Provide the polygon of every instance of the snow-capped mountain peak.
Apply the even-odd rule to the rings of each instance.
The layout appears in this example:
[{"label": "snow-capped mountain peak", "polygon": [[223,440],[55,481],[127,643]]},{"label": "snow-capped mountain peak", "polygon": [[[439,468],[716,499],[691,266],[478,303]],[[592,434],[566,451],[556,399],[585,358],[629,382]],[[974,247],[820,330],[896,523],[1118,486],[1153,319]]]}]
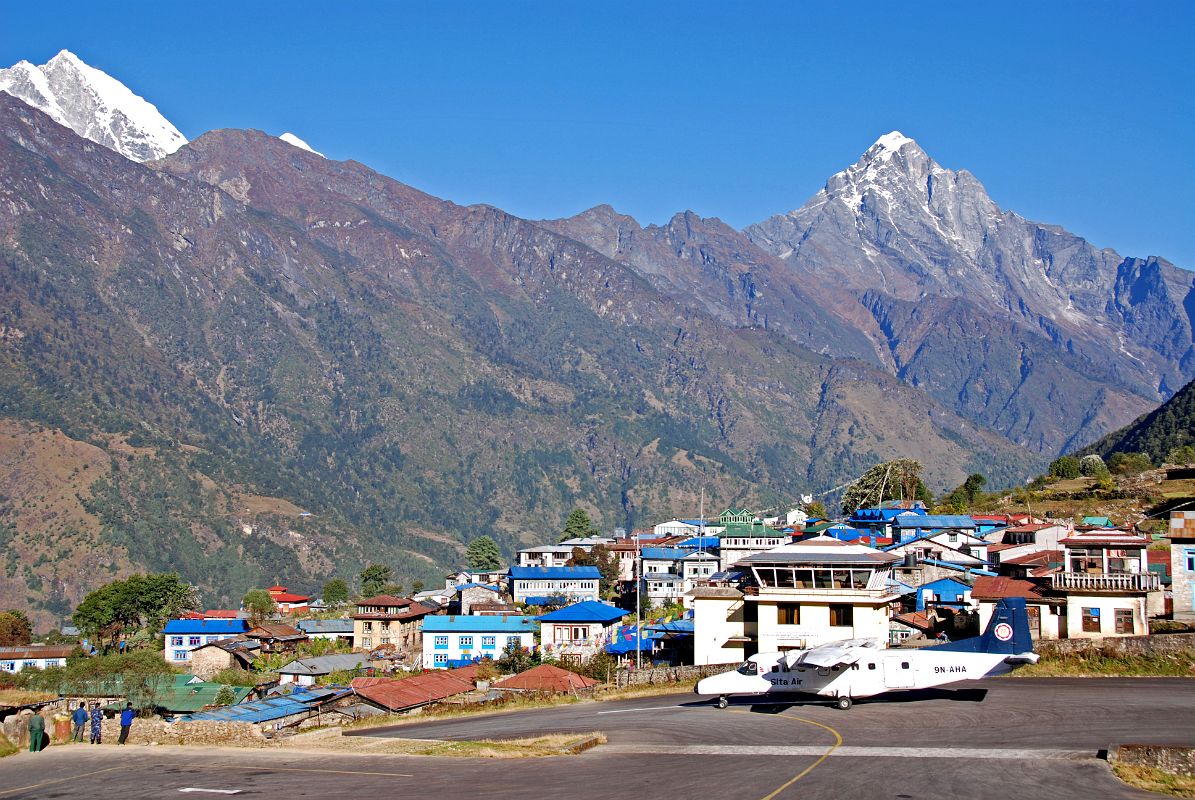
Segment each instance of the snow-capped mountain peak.
[{"label": "snow-capped mountain peak", "polygon": [[905,136],[900,131],[893,131],[882,136],[874,143],[873,148],[878,147],[885,151],[896,152],[907,143],[915,143],[913,139]]},{"label": "snow-capped mountain peak", "polygon": [[163,157],[180,147],[188,141],[153,105],[104,72],[88,65],[69,50],[62,50],[45,64],[37,66],[23,60],[8,69],[0,69],[0,89],[39,109],[82,136],[107,147],[135,161],[146,161]]},{"label": "snow-capped mountain peak", "polygon": [[281,140],[295,147],[305,150],[321,157],[325,157],[323,154],[315,150],[301,138],[290,132],[286,132],[277,137]]}]

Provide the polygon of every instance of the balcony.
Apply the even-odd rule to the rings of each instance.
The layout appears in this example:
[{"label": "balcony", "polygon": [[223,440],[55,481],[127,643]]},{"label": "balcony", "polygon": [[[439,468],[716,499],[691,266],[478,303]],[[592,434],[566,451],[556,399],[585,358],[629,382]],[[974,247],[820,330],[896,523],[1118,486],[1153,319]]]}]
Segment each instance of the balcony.
[{"label": "balcony", "polygon": [[1063,591],[1122,592],[1126,593],[1155,591],[1160,588],[1160,577],[1153,573],[1083,573],[1065,572],[1051,575],[1052,589]]}]

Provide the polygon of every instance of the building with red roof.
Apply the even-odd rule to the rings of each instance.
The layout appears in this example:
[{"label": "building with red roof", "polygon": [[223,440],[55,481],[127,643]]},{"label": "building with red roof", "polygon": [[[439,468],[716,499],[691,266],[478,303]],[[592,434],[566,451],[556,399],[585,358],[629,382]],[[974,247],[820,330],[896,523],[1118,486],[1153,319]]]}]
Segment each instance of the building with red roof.
[{"label": "building with red roof", "polygon": [[270,587],[266,590],[277,606],[280,613],[287,614],[307,611],[311,600],[310,596],[301,595],[292,593],[284,586],[278,585]]},{"label": "building with red roof", "polygon": [[577,674],[553,665],[546,664],[537,666],[495,683],[493,688],[532,693],[555,694],[569,693],[588,690],[599,684],[599,681]]},{"label": "building with red roof", "polygon": [[461,670],[448,670],[431,672],[400,679],[376,678],[354,678],[351,683],[354,693],[372,704],[393,712],[406,711],[472,691],[474,687],[472,675],[466,674]]}]

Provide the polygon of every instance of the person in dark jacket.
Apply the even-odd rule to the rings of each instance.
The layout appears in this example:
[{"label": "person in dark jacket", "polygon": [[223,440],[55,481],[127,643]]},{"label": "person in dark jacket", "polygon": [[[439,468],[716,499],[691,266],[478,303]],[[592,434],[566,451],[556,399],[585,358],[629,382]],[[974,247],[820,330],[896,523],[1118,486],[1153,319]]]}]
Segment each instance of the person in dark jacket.
[{"label": "person in dark jacket", "polygon": [[40,752],[43,748],[43,742],[45,735],[45,721],[38,711],[35,709],[28,723],[28,728],[30,739],[29,752]]},{"label": "person in dark jacket", "polygon": [[99,702],[93,703],[90,715],[91,726],[90,741],[91,744],[101,744],[103,714]]},{"label": "person in dark jacket", "polygon": [[135,713],[132,702],[128,702],[125,709],[121,712],[120,723],[120,732],[118,744],[122,745],[125,744],[135,717]]},{"label": "person in dark jacket", "polygon": [[85,729],[89,720],[89,715],[84,702],[80,702],[77,709],[72,713],[73,731],[71,741],[82,743]]}]

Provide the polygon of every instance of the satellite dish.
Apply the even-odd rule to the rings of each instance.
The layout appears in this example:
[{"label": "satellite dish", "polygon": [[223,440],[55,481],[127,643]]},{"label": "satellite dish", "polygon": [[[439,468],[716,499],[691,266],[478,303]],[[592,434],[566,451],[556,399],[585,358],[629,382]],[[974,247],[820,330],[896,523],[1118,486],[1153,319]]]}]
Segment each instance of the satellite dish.
[{"label": "satellite dish", "polygon": [[801,502],[806,505],[807,505],[813,502],[813,496],[809,494],[801,495]]}]

